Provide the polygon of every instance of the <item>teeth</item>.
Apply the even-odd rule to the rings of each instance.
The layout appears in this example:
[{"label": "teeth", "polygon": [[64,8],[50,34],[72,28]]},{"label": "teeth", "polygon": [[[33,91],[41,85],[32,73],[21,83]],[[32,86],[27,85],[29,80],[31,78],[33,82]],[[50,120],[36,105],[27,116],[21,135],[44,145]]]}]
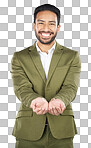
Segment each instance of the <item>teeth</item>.
[{"label": "teeth", "polygon": [[48,36],[46,37],[50,36],[50,34],[46,34],[42,33],[43,36]]}]

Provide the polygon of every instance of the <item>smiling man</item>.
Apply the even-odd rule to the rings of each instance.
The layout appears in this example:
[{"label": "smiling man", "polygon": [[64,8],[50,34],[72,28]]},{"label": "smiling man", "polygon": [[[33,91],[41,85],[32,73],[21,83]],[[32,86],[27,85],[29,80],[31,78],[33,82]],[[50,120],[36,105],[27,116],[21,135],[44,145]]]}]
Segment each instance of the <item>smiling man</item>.
[{"label": "smiling man", "polygon": [[33,24],[33,29],[35,30],[35,34],[37,38],[37,44],[40,48],[40,50],[47,53],[48,55],[48,50],[53,46],[55,42],[55,38],[57,34],[57,32],[58,32],[60,28],[60,24],[58,24],[57,15],[53,12],[48,10],[46,11],[47,10],[38,12],[36,19]]},{"label": "smiling man", "polygon": [[39,6],[35,9],[34,14],[33,30],[34,30],[37,39],[35,43],[31,46],[27,48],[20,51],[14,53],[11,63],[11,72],[13,83],[14,90],[15,94],[21,103],[16,119],[12,135],[16,137],[16,143],[15,147],[18,148],[56,148],[54,147],[61,148],[73,148],[73,139],[77,131],[75,123],[74,118],[71,102],[75,99],[80,79],[81,63],[80,57],[78,52],[70,49],[61,45],[57,42],[55,38],[61,27],[60,22],[60,10],[56,7],[52,5],[48,4],[43,5]]}]

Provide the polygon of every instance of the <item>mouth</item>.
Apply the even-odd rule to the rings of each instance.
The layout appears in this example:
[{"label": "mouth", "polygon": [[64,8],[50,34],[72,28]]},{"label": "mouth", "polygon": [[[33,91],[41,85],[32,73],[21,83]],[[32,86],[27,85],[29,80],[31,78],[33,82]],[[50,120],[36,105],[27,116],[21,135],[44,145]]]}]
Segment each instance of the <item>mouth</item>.
[{"label": "mouth", "polygon": [[40,32],[42,38],[49,39],[51,37],[51,33],[46,33]]}]

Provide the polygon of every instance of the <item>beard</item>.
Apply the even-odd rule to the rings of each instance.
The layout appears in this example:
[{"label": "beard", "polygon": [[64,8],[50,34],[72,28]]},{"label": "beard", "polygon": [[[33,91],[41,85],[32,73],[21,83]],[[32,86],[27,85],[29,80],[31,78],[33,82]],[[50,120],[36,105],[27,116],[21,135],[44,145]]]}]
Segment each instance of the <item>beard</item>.
[{"label": "beard", "polygon": [[[52,36],[50,40],[46,42],[43,41],[40,37],[36,31],[35,29],[35,34],[37,39],[43,44],[49,44],[54,41],[57,35],[57,30],[56,33],[55,32],[54,36]],[[44,32],[44,31],[43,30],[43,32]],[[52,33],[53,35],[53,32]]]}]

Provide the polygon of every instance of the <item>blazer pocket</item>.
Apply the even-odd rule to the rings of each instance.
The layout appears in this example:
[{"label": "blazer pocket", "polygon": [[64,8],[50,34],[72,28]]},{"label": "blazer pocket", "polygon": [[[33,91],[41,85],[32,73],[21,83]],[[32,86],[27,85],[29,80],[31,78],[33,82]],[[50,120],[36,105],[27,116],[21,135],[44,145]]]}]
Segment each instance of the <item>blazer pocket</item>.
[{"label": "blazer pocket", "polygon": [[33,111],[19,111],[16,117],[16,119],[20,117],[32,117],[33,115]]},{"label": "blazer pocket", "polygon": [[64,116],[68,116],[69,115],[74,117],[73,111],[71,110],[63,110],[65,111],[61,114],[60,115]]}]

